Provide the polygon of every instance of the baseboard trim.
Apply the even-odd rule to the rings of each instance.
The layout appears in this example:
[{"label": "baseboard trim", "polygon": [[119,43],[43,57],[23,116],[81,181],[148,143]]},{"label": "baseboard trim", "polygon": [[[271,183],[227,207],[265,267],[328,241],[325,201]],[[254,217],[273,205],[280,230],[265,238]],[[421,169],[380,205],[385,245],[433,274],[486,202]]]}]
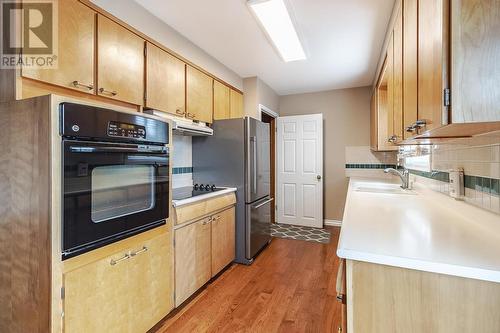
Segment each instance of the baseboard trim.
[{"label": "baseboard trim", "polygon": [[342,221],[337,220],[333,220],[325,219],[324,221],[324,225],[327,226],[332,226],[341,227],[342,225]]}]

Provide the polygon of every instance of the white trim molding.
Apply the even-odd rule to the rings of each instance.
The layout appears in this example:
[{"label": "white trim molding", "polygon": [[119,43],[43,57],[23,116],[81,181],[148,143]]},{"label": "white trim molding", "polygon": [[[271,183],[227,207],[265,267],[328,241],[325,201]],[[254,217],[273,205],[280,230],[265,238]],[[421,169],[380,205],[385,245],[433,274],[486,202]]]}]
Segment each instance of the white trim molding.
[{"label": "white trim molding", "polygon": [[261,113],[265,113],[270,116],[274,118],[278,118],[279,116],[279,114],[264,105],[260,104],[259,105],[259,110]]},{"label": "white trim molding", "polygon": [[324,225],[326,226],[330,226],[341,227],[342,225],[342,221],[336,220],[334,220],[324,219]]}]

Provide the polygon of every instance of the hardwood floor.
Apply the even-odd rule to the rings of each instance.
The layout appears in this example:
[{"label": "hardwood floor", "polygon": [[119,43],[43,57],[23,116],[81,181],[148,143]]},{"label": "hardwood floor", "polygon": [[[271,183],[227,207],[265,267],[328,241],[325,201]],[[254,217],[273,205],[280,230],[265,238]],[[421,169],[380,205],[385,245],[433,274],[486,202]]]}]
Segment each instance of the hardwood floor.
[{"label": "hardwood floor", "polygon": [[330,244],[324,244],[302,241],[275,238],[268,247],[251,266],[234,265],[227,270],[186,305],[161,324],[157,326],[156,333],[177,332],[305,332],[337,332],[341,317],[341,306],[336,300],[335,282],[339,258],[335,255],[340,229],[331,227],[332,237]]}]

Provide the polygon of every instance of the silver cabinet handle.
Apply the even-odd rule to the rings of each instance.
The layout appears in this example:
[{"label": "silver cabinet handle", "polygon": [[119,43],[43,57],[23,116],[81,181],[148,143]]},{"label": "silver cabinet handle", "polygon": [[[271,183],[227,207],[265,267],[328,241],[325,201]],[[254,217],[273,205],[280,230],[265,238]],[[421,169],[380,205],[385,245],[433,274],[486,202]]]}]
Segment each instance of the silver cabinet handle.
[{"label": "silver cabinet handle", "polygon": [[133,257],[137,255],[148,251],[148,247],[144,246],[142,246],[144,247],[140,250],[133,252],[131,252],[130,257]]},{"label": "silver cabinet handle", "polygon": [[275,198],[271,198],[262,203],[258,205],[253,207],[255,209],[257,209],[275,200],[273,199]]},{"label": "silver cabinet handle", "polygon": [[393,143],[395,143],[397,140],[397,136],[395,135],[393,135],[388,138],[388,142]]},{"label": "silver cabinet handle", "polygon": [[110,91],[103,88],[99,88],[99,92],[105,94],[109,94],[113,96],[116,96],[118,93],[115,91]]},{"label": "silver cabinet handle", "polygon": [[409,132],[413,132],[417,130],[418,129],[424,128],[427,124],[427,122],[424,118],[424,120],[418,120],[410,126],[406,127],[406,131]]},{"label": "silver cabinet handle", "polygon": [[185,117],[192,119],[194,119],[196,115],[188,112],[184,114],[187,116]]},{"label": "silver cabinet handle", "polygon": [[111,259],[110,264],[111,265],[113,266],[119,263],[128,259],[130,259],[130,255],[129,254],[125,254],[122,258],[118,259],[114,260],[116,259]]},{"label": "silver cabinet handle", "polygon": [[185,115],[185,111],[182,111],[181,108],[177,108],[175,112],[177,113],[175,114],[184,115]]},{"label": "silver cabinet handle", "polygon": [[95,87],[91,84],[87,85],[79,82],[79,81],[76,80],[71,83],[74,87],[83,87],[88,89],[89,90],[93,90],[94,88]]}]

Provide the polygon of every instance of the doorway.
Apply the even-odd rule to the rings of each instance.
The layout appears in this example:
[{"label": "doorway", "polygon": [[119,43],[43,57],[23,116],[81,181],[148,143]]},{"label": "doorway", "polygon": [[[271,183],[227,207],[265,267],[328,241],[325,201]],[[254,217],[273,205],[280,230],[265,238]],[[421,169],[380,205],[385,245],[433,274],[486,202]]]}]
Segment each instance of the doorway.
[{"label": "doorway", "polygon": [[278,114],[262,105],[260,105],[261,121],[269,124],[270,128],[270,144],[269,148],[270,152],[270,177],[269,181],[270,191],[270,197],[274,199],[271,203],[271,222],[276,224],[276,119],[278,116]]}]

